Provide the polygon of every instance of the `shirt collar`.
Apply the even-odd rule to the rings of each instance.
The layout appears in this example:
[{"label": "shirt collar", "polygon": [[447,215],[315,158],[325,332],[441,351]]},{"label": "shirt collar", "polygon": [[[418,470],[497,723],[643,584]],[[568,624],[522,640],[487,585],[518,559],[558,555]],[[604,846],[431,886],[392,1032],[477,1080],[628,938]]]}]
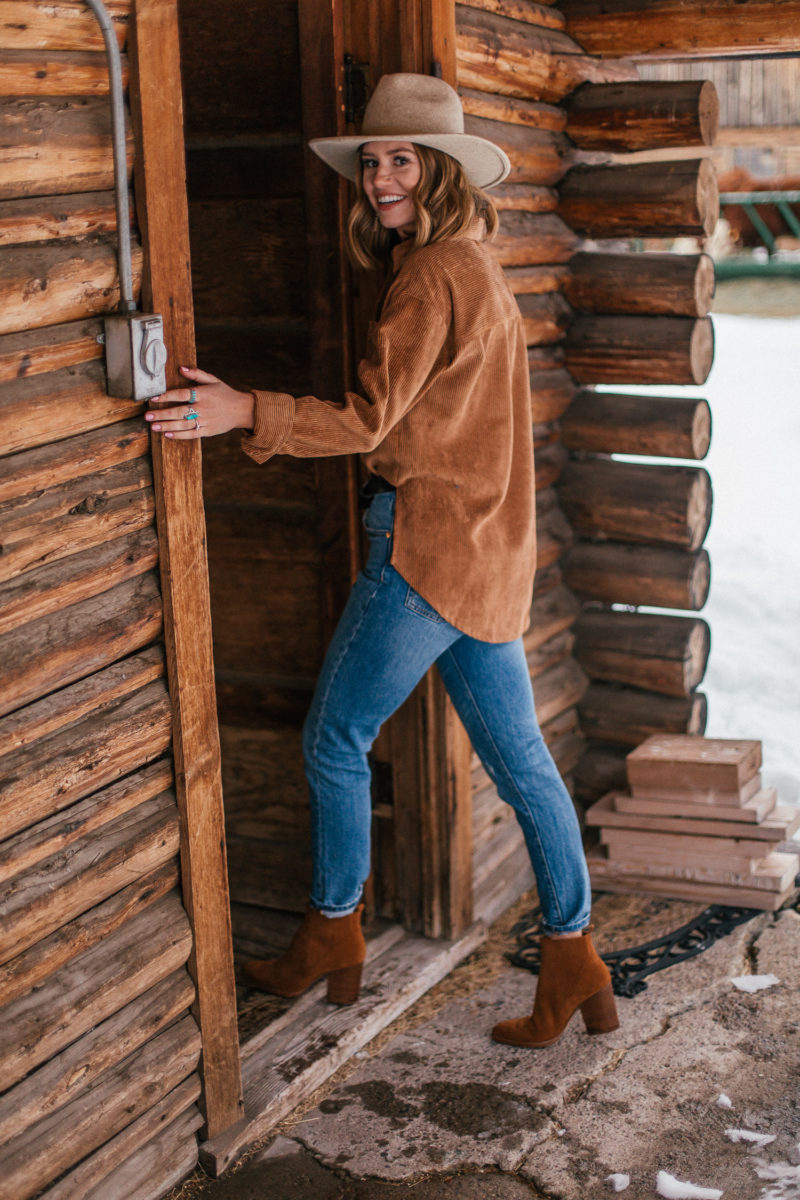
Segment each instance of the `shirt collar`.
[{"label": "shirt collar", "polygon": [[[413,238],[408,238],[398,243],[392,250],[391,254],[393,271],[396,273],[416,247]],[[485,220],[481,217],[476,217],[467,229],[461,235],[461,239],[466,238],[479,241],[484,239],[486,232]]]}]

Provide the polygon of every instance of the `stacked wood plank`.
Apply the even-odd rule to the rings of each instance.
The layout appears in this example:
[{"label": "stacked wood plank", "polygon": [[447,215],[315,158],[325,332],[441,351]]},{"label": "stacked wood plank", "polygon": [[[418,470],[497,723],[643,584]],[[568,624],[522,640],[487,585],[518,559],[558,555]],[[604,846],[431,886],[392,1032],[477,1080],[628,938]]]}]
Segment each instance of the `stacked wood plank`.
[{"label": "stacked wood plank", "polygon": [[[106,395],[99,320],[118,300],[107,71],[98,23],[84,4],[51,6],[20,0],[4,24],[0,74],[0,503],[0,958],[0,1197],[17,1200],[41,1194],[65,1200],[92,1194],[156,1197],[190,1170],[197,1157],[200,1033],[191,1013],[195,989],[186,967],[192,948],[192,933],[178,891],[179,823],[171,759],[172,715],[166,680],[153,473],[140,406]],[[127,48],[128,0],[109,4],[121,46]],[[134,283],[140,287],[143,255],[135,237]]]},{"label": "stacked wood plank", "polygon": [[601,846],[588,855],[593,884],[601,890],[640,892],[769,910],[779,909],[800,883],[800,854],[790,848],[778,849],[800,830],[800,808],[776,804],[776,789],[761,786],[762,747],[759,741],[654,735],[627,756],[628,791],[610,791],[586,812],[587,824],[599,827]]}]

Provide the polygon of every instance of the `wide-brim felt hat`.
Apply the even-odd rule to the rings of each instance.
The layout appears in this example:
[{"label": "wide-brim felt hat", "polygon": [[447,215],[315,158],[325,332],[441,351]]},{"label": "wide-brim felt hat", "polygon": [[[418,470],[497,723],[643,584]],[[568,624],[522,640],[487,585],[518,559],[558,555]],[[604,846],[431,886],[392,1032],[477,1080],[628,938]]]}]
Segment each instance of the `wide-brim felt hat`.
[{"label": "wide-brim felt hat", "polygon": [[470,183],[485,190],[501,182],[510,172],[510,161],[502,149],[487,139],[464,133],[464,114],[458,95],[446,82],[433,76],[399,73],[382,75],[366,107],[360,134],[310,140],[309,146],[323,161],[350,180],[355,180],[361,172],[359,149],[365,142],[388,141],[406,141],[432,147],[450,155],[461,164]]}]

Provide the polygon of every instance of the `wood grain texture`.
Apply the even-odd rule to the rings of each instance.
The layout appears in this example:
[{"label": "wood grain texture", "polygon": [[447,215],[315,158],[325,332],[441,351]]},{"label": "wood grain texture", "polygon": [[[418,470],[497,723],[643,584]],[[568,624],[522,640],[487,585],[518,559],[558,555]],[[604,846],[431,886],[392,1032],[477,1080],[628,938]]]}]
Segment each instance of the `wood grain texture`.
[{"label": "wood grain texture", "polygon": [[604,150],[623,153],[644,150],[714,144],[719,124],[719,101],[714,83],[709,80],[640,80],[622,84],[586,84],[566,99],[567,135],[579,148],[587,150]]},{"label": "wood grain texture", "polygon": [[[3,46],[14,50],[87,51],[101,52],[105,49],[102,32],[95,16],[81,0],[61,0],[55,7],[46,0],[4,0],[0,14],[0,32]],[[111,18],[120,49],[124,49],[127,38],[127,27],[133,0],[103,0]]]},{"label": "wood grain texture", "polygon": [[705,458],[711,440],[711,415],[707,400],[686,397],[664,397],[623,393],[618,394],[584,389],[575,395],[561,421],[561,430],[565,446],[572,450],[609,454],[630,454],[698,460]]},{"label": "wood grain texture", "polygon": [[6,384],[16,379],[44,374],[91,360],[103,359],[103,350],[98,338],[102,333],[101,320],[89,320],[24,332],[16,335],[6,335],[0,338],[0,382]]},{"label": "wood grain texture", "polygon": [[[181,816],[182,890],[195,937],[190,969],[198,989],[194,1010],[202,1033],[204,1100],[208,1132],[213,1135],[240,1119],[242,1104],[224,832],[219,744],[214,690],[211,627],[199,442],[157,442],[153,446],[168,673],[174,713],[174,746],[177,797]],[[131,41],[131,104],[141,154],[137,161],[137,190],[147,261],[143,294],[147,308],[163,313],[172,384],[176,384],[176,365],[194,363],[194,346],[177,9],[174,0],[137,0],[135,28]]]},{"label": "wood grain texture", "polygon": [[187,972],[182,967],[93,1029],[82,1038],[33,1072],[0,1097],[0,1143],[7,1143],[24,1131],[90,1089],[104,1072],[153,1037],[182,1014],[192,1001],[194,989]]},{"label": "wood grain texture", "polygon": [[[74,98],[64,103],[52,98],[16,98],[0,100],[0,199],[70,194],[111,189],[114,185],[114,177],[110,125],[110,107],[107,97],[95,98]],[[129,133],[127,140],[128,168],[133,162],[133,140]]]},{"label": "wood grain texture", "polygon": [[0,1031],[0,1060],[4,1080],[9,1087],[103,1021],[185,964],[191,947],[191,931],[176,892],[138,912],[107,937],[71,959],[37,989],[4,1006],[4,1022]]},{"label": "wood grain texture", "polygon": [[578,383],[649,384],[704,384],[710,372],[714,355],[714,333],[711,319],[668,316],[626,316],[582,315],[572,321],[565,339],[565,366]]},{"label": "wood grain texture", "polygon": [[567,29],[588,53],[611,57],[665,58],[690,56],[705,57],[728,54],[760,54],[797,52],[800,47],[800,6],[796,0],[712,0],[699,6],[690,0],[563,0],[560,6],[566,18]]},{"label": "wood grain texture", "polygon": [[115,818],[83,839],[80,846],[42,860],[33,871],[15,877],[6,885],[0,911],[3,927],[0,943],[0,961],[5,962],[29,948],[65,923],[106,899],[141,875],[152,873],[175,856],[178,850],[178,822],[174,795],[162,794]]},{"label": "wood grain texture", "polygon": [[[0,441],[5,455],[45,445],[132,418],[142,413],[142,405],[131,400],[109,397],[106,390],[105,368],[103,362],[92,360],[45,374],[24,375],[4,387],[0,405]],[[12,466],[0,460],[4,478]]]},{"label": "wood grain texture", "polygon": [[654,236],[663,238],[684,235],[707,237],[712,233],[719,215],[719,199],[715,168],[707,158],[700,159],[626,165],[575,166],[565,175],[559,186],[560,197],[559,212],[566,224],[585,237],[597,238]]},{"label": "wood grain texture", "polygon": [[8,836],[45,818],[90,794],[95,790],[160,757],[170,744],[171,705],[162,681],[148,685],[94,713],[37,741],[35,747],[26,744],[2,758],[3,780],[0,789],[0,815]]},{"label": "wood grain texture", "polygon": [[[56,197],[47,197],[0,201],[0,247],[71,238],[94,237],[114,234],[116,229],[115,197],[113,191],[94,191]],[[135,204],[131,193],[128,198],[132,224],[135,219]]]},{"label": "wood grain texture", "polygon": [[696,692],[685,698],[666,696],[643,690],[594,681],[587,689],[580,703],[581,727],[587,738],[634,747],[651,735],[662,732],[697,735],[704,733],[707,716],[707,701],[704,695]]},{"label": "wood grain texture", "polygon": [[179,874],[177,860],[173,860],[153,873],[142,877],[105,901],[59,929],[0,968],[0,1004],[9,1005],[31,993],[72,960],[110,937],[135,915],[161,900],[178,886]]},{"label": "wood grain texture", "polygon": [[696,611],[702,609],[708,597],[710,585],[710,563],[707,550],[690,553],[669,547],[627,544],[615,541],[597,542],[577,541],[564,561],[564,576],[568,586],[584,599],[604,602],[663,607]]},{"label": "wood grain texture", "polygon": [[586,610],[576,624],[576,658],[592,679],[620,683],[673,696],[688,697],[704,678],[710,649],[710,628],[702,619],[659,614],[602,610]]},{"label": "wood grain texture", "polygon": [[81,679],[146,646],[158,636],[162,627],[161,596],[156,573],[152,570],[0,636],[0,655],[6,665],[0,685],[0,716],[13,711],[56,689]]},{"label": "wood grain texture", "polygon": [[574,530],[583,536],[658,545],[676,546],[691,552],[698,550],[702,544],[710,523],[712,502],[710,477],[703,468],[618,462],[605,459],[570,462],[561,478],[558,490],[560,502]]},{"label": "wood grain texture", "polygon": [[[0,96],[107,96],[109,92],[109,76],[105,53],[86,51],[61,52],[1,49],[0,54]],[[122,56],[123,88],[127,88],[127,62]]]},{"label": "wood grain texture", "polygon": [[80,1096],[15,1139],[6,1150],[4,1175],[0,1183],[0,1196],[5,1200],[28,1200],[53,1178],[78,1162],[160,1101],[197,1068],[202,1040],[193,1018],[187,1015],[105,1072],[90,1092]]},{"label": "wood grain texture", "polygon": [[709,255],[680,255],[655,253],[615,254],[579,252],[570,260],[564,293],[572,308],[584,312],[614,314],[642,314],[705,317],[710,312],[715,286],[714,262]]},{"label": "wood grain texture", "polygon": [[[74,321],[113,311],[118,307],[120,297],[116,246],[108,242],[86,243],[79,246],[52,241],[42,245],[5,248],[0,257],[0,334],[18,333],[24,330]],[[141,247],[134,241],[132,248],[133,294],[138,297],[141,280],[142,256]]]}]

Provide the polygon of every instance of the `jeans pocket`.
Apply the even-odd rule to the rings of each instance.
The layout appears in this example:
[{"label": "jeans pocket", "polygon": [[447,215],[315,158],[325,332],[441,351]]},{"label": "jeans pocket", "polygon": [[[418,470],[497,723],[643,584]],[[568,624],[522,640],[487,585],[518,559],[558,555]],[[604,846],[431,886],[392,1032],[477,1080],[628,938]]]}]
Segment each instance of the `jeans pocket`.
[{"label": "jeans pocket", "polygon": [[446,623],[445,619],[422,597],[409,585],[404,603],[405,607],[412,612],[435,623]]},{"label": "jeans pocket", "polygon": [[384,572],[391,560],[395,499],[395,493],[380,493],[373,498],[362,519],[368,541],[367,559],[363,569],[364,576],[374,581],[382,582]]}]

